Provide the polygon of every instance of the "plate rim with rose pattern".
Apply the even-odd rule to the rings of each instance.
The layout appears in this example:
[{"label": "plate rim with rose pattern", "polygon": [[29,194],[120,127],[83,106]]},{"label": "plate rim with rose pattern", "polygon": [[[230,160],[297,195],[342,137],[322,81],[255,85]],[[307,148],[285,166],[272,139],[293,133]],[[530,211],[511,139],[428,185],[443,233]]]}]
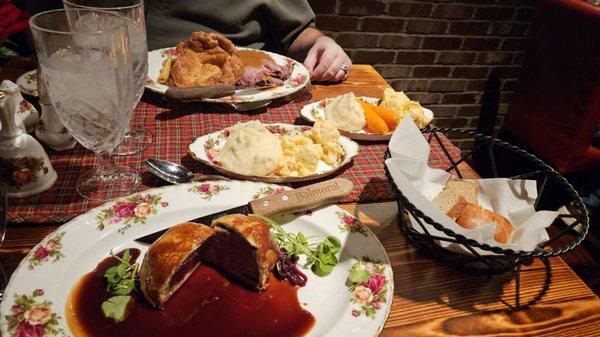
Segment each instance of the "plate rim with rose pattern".
[{"label": "plate rim with rose pattern", "polygon": [[18,77],[16,84],[20,87],[21,92],[34,97],[38,97],[37,86],[37,69],[34,69],[25,73]]}]

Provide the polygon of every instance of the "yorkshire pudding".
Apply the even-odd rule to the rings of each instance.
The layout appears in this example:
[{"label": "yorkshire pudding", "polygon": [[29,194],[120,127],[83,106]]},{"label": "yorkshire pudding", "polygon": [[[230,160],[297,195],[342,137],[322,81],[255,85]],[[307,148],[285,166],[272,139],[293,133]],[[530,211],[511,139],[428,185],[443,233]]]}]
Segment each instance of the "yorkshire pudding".
[{"label": "yorkshire pudding", "polygon": [[195,32],[194,31],[187,42],[180,42],[177,46],[178,57],[174,62],[171,74],[175,86],[184,87],[210,85],[222,83],[227,84],[234,85],[239,77],[243,72],[244,66],[236,48],[230,40],[217,33]]}]

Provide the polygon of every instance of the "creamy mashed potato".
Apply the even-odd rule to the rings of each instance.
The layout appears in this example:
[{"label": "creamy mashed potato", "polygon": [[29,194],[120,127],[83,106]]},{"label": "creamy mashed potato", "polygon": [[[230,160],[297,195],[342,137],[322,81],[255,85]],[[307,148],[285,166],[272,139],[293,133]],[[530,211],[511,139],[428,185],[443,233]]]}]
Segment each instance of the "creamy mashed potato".
[{"label": "creamy mashed potato", "polygon": [[257,121],[253,121],[245,123],[238,123],[230,129],[230,134],[225,143],[219,155],[218,159],[226,169],[240,174],[262,176],[266,176],[272,174],[276,169],[283,155],[279,137],[268,131],[264,125]]},{"label": "creamy mashed potato", "polygon": [[357,101],[354,93],[349,93],[338,96],[326,104],[326,119],[330,121],[335,128],[349,132],[355,132],[361,130],[365,126],[366,122],[363,109]]},{"label": "creamy mashed potato", "polygon": [[432,116],[426,114],[424,110],[417,101],[412,101],[401,91],[397,92],[387,87],[384,91],[381,106],[389,109],[399,115],[400,121],[404,116],[409,115],[419,127],[424,127],[432,120]]}]

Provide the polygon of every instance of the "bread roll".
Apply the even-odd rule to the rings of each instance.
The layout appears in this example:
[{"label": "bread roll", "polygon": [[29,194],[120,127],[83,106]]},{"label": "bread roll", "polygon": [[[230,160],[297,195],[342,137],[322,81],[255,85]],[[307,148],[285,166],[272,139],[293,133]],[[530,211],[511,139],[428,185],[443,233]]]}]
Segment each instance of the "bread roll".
[{"label": "bread roll", "polygon": [[435,206],[454,220],[457,218],[465,204],[466,203],[478,204],[478,186],[474,183],[467,181],[456,179],[449,179],[443,191],[438,194],[432,201]]},{"label": "bread roll", "polygon": [[469,203],[478,204],[478,186],[474,183],[469,181],[458,179],[452,178],[447,181],[446,185],[446,189],[451,190],[460,195]]},{"label": "bread roll", "polygon": [[474,204],[468,203],[461,212],[456,221],[461,227],[468,229],[476,229],[490,224],[491,223],[496,224],[494,238],[497,242],[504,244],[508,242],[513,230],[512,224],[505,218],[493,212]]},{"label": "bread roll", "polygon": [[475,183],[453,178],[448,180],[444,189],[433,199],[432,203],[445,214],[462,227],[468,229],[477,229],[488,224],[492,223],[496,224],[494,238],[498,243],[507,243],[513,231],[513,226],[507,219],[493,212],[479,206],[478,199],[478,187]]},{"label": "bread roll", "polygon": [[454,200],[453,199],[454,203],[452,206],[446,213],[447,216],[456,221],[461,214],[465,208],[469,203],[461,196],[457,196]]}]

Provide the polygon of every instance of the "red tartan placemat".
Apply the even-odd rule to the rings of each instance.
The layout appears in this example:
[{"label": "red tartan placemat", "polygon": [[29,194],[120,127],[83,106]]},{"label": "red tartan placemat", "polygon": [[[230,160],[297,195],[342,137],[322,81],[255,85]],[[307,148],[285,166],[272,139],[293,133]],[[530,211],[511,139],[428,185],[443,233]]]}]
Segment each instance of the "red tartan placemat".
[{"label": "red tartan placemat", "polygon": [[[298,118],[299,109],[307,102],[291,103],[252,114],[233,113],[220,107],[188,103],[166,103],[152,93],[148,93],[135,109],[131,125],[143,125],[154,134],[154,144],[141,153],[117,158],[117,162],[137,169],[143,174],[143,184],[141,190],[164,185],[164,182],[150,174],[143,165],[144,160],[151,157],[164,159],[182,164],[195,172],[214,174],[213,170],[194,160],[187,153],[187,147],[196,138],[204,134],[218,131],[239,121],[259,120],[266,123],[294,123]],[[95,158],[93,153],[78,145],[74,150],[60,152],[47,150],[53,165],[58,174],[58,180],[51,189],[41,194],[27,198],[9,200],[8,216],[9,222],[26,222],[35,223],[64,222],[100,204],[86,200],[79,196],[75,189],[75,184],[81,172],[95,166]],[[385,175],[383,159],[388,143],[361,143],[359,154],[351,165],[340,171],[336,175],[349,179],[356,185],[353,193],[344,202],[393,200],[395,194]],[[440,167],[448,167],[448,161],[436,141],[431,141],[430,165]],[[461,152],[443,137],[446,146],[454,158],[458,158]]]}]

